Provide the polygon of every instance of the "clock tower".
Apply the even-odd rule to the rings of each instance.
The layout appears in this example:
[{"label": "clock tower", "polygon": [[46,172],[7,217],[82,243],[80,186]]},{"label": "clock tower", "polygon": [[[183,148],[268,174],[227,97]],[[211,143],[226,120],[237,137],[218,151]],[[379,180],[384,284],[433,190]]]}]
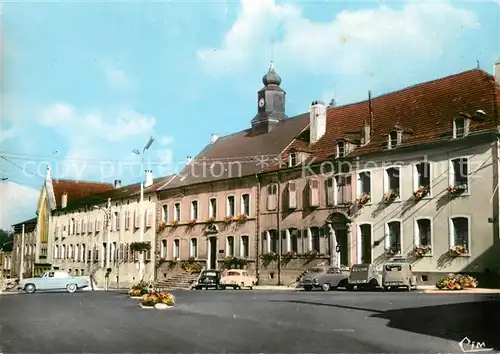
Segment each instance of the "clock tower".
[{"label": "clock tower", "polygon": [[262,81],[264,86],[257,94],[257,115],[251,120],[253,132],[258,134],[262,133],[266,133],[272,130],[280,120],[286,118],[285,111],[285,98],[286,92],[280,87],[281,79],[274,69],[273,63],[271,62],[268,72],[263,76]]}]

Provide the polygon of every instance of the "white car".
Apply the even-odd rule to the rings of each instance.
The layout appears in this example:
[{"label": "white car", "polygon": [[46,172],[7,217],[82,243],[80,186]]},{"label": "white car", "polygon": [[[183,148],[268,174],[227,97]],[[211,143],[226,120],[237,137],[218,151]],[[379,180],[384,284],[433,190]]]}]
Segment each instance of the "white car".
[{"label": "white car", "polygon": [[236,289],[247,288],[252,289],[257,282],[257,278],[248,274],[247,270],[235,269],[230,269],[221,277],[220,284],[222,289],[231,288]]},{"label": "white car", "polygon": [[73,293],[78,290],[90,286],[89,280],[83,277],[75,277],[64,271],[56,270],[46,271],[41,277],[27,278],[19,282],[18,287],[19,290],[23,290],[27,293],[31,294],[37,291],[44,291],[65,290],[70,293]]}]

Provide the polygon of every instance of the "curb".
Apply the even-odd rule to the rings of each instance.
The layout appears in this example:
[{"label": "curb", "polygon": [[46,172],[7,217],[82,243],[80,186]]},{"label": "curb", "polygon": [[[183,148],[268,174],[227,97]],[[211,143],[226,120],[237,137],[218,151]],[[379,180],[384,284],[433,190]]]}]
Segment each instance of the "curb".
[{"label": "curb", "polygon": [[475,289],[467,290],[469,289],[461,290],[444,290],[432,289],[428,289],[423,291],[423,293],[432,294],[452,294],[456,295],[463,294],[500,294],[500,289]]}]

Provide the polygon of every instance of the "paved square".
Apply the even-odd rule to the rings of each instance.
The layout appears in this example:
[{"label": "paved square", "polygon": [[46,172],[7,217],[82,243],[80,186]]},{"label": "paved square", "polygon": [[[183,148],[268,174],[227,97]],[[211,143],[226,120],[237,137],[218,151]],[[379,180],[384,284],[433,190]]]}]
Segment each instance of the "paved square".
[{"label": "paved square", "polygon": [[274,353],[390,352],[413,353],[459,352],[458,342],[466,336],[475,341],[485,342],[486,346],[500,349],[500,302],[498,297],[489,295],[433,295],[418,293],[363,293],[338,291],[327,292],[207,291],[176,291],[177,306],[168,310],[146,310],[139,307],[138,300],[129,299],[124,293],[100,292],[62,293],[43,293],[0,296],[0,319],[1,327],[0,352],[9,353],[31,352],[44,353],[64,352],[69,353],[93,352],[106,353],[164,353],[171,352],[194,353],[253,353],[257,352]]}]

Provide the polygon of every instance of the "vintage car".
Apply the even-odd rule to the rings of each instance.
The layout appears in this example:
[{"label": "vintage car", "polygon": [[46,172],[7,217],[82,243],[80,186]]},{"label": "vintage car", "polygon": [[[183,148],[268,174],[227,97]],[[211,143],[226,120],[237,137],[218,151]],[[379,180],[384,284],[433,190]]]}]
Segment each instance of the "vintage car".
[{"label": "vintage car", "polygon": [[417,288],[417,283],[416,276],[413,274],[411,264],[404,261],[395,260],[384,264],[382,274],[382,285],[385,290],[400,288],[404,288],[408,291],[412,290]]},{"label": "vintage car", "polygon": [[335,266],[325,266],[323,267],[315,267],[309,270],[302,278],[299,283],[299,287],[301,287],[306,291],[310,291],[313,289],[321,289],[324,291],[328,291],[334,289],[338,287],[348,288],[348,282],[349,272],[345,270]]},{"label": "vintage car", "polygon": [[48,291],[61,290],[65,289],[68,293],[73,293],[80,289],[90,286],[90,282],[88,277],[75,277],[64,271],[55,270],[53,271],[47,271],[40,277],[28,278],[24,279],[18,283],[18,290],[23,290],[27,293],[31,294],[37,291]]},{"label": "vintage car", "polygon": [[379,273],[373,264],[356,264],[351,267],[349,279],[349,290],[353,289],[360,290],[375,290],[381,286],[381,277]]},{"label": "vintage car", "polygon": [[197,281],[194,285],[193,288],[196,290],[200,290],[204,288],[207,290],[210,288],[213,288],[217,290],[220,289],[220,285],[221,273],[219,270],[206,270],[202,271]]},{"label": "vintage car", "polygon": [[235,269],[230,269],[225,272],[220,281],[222,289],[231,288],[235,289],[239,289],[247,287],[247,288],[252,289],[257,282],[257,278],[248,274],[247,270]]}]

